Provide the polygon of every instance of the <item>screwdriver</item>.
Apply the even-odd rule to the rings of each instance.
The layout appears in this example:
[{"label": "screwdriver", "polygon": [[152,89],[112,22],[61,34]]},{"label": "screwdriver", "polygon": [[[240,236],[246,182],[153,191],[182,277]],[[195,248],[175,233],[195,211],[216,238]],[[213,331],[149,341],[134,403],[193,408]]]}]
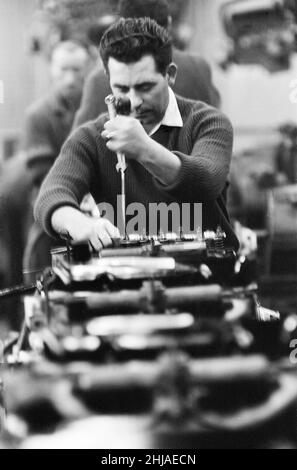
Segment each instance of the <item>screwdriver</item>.
[{"label": "screwdriver", "polygon": [[[120,152],[117,152],[117,158],[118,162],[116,166],[116,170],[121,173],[121,209],[122,221],[125,235],[125,239],[127,239],[126,226],[126,199],[125,176],[125,172],[127,168],[126,159],[124,154]],[[130,115],[131,104],[129,99],[122,99],[118,100],[116,108],[116,100],[114,95],[110,94],[105,98],[105,102],[107,106],[110,119],[114,119],[117,114],[117,107],[120,114]]]}]

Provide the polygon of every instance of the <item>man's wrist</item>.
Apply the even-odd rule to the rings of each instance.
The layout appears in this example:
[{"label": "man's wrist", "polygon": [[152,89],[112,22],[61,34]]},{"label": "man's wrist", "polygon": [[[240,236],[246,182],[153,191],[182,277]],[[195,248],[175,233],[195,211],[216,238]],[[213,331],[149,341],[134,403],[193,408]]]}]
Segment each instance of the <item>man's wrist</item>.
[{"label": "man's wrist", "polygon": [[181,167],[181,162],[178,156],[171,152],[153,139],[149,138],[150,142],[145,148],[143,152],[139,158],[139,162],[156,178],[163,184],[172,184],[176,179]]},{"label": "man's wrist", "polygon": [[152,162],[155,158],[155,154],[156,150],[154,145],[156,142],[147,135],[146,134],[146,138],[144,138],[140,147],[138,151],[138,159],[139,163],[144,164],[150,162]]}]

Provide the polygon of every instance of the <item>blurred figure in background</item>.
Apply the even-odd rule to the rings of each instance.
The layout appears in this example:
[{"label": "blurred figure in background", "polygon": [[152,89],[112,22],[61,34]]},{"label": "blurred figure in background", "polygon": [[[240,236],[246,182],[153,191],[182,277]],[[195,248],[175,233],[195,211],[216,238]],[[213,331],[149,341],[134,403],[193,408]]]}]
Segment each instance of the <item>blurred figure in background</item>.
[{"label": "blurred figure in background", "polygon": [[[94,58],[97,62],[98,58],[100,60],[98,57],[98,45],[105,31],[118,19],[116,15],[106,14],[95,19],[91,24],[87,30],[87,39],[90,43],[94,52]],[[102,67],[103,69],[103,64]]]},{"label": "blurred figure in background", "polygon": [[[48,95],[31,105],[26,114],[24,130],[24,148],[27,159],[27,167],[31,181],[32,189],[32,202],[34,202],[41,183],[57,157],[64,142],[68,136],[72,127],[75,114],[80,104],[84,82],[86,77],[90,70],[91,62],[88,50],[78,42],[66,41],[58,44],[52,54],[50,69],[52,87]],[[24,257],[24,270],[30,272],[37,271],[50,264],[50,254],[51,240],[43,233],[41,229],[33,220],[31,211],[31,225]]]},{"label": "blurred figure in background", "polygon": [[[50,67],[52,86],[48,94],[30,107],[26,115],[23,136],[22,148],[25,152],[12,158],[3,164],[0,179],[0,260],[2,268],[0,277],[1,287],[10,287],[23,281],[23,255],[29,229],[29,235],[24,266],[25,270],[32,271],[39,269],[39,258],[43,259],[43,253],[48,253],[49,242],[47,237],[42,235],[41,229],[33,222],[32,203],[43,179],[58,155],[61,147],[71,130],[75,113],[79,106],[85,78],[90,69],[90,61],[87,49],[78,43],[68,41],[59,44],[53,51]],[[11,327],[17,328],[19,321],[19,299],[13,298],[6,301],[2,301],[0,306],[7,315]],[[31,249],[34,245],[33,241],[37,245],[36,254],[37,259],[31,259]]]},{"label": "blurred figure in background", "polygon": [[24,149],[27,155],[27,163],[33,184],[39,186],[44,177],[58,155],[62,145],[66,139],[72,127],[74,116],[80,104],[85,77],[88,73],[90,69],[90,60],[88,52],[83,46],[78,43],[70,41],[66,41],[58,44],[52,54],[50,69],[52,84],[52,88],[47,95],[31,105],[26,114],[24,130]]},{"label": "blurred figure in background", "polygon": [[[50,68],[52,87],[48,94],[30,107],[25,118],[22,147],[23,152],[3,163],[0,178],[0,275],[0,288],[9,287],[23,282],[23,255],[27,241],[28,231],[30,226],[29,247],[32,246],[32,240],[42,240],[39,254],[47,251],[48,242],[46,237],[42,237],[42,232],[33,221],[32,203],[44,177],[52,165],[71,129],[75,113],[80,103],[84,81],[90,69],[90,59],[87,49],[79,43],[67,41],[59,44],[52,53]],[[19,301],[15,298],[1,301],[0,309],[5,312],[11,327],[17,328],[19,323]],[[29,271],[39,268],[34,259],[24,266]],[[28,249],[26,260],[30,259],[30,249]]]},{"label": "blurred figure in background", "polygon": [[[179,70],[175,84],[172,88],[176,94],[192,99],[206,102],[208,104],[218,107],[220,103],[220,97],[218,92],[212,83],[211,72],[210,68],[206,61],[197,55],[182,51],[175,48],[173,50],[173,60]],[[110,92],[109,81],[104,71],[101,67],[95,69],[87,79],[82,100],[81,106],[75,118],[74,128],[90,120],[94,119],[100,114],[107,111],[104,99]],[[119,6],[119,16],[124,18],[135,17],[133,18],[145,17],[149,17],[153,19],[162,26],[170,31],[172,21],[167,0],[121,0]]]},{"label": "blurred figure in background", "polygon": [[[21,153],[4,161],[0,173],[0,289],[10,287],[14,285],[21,284],[23,280],[22,269],[22,260],[26,238],[25,228],[29,205],[31,187],[31,183],[26,166],[25,155]],[[6,328],[18,329],[20,321],[20,303],[18,298],[12,297],[13,298],[1,299],[0,303],[1,321],[4,320],[0,327],[1,333],[3,335]]]}]

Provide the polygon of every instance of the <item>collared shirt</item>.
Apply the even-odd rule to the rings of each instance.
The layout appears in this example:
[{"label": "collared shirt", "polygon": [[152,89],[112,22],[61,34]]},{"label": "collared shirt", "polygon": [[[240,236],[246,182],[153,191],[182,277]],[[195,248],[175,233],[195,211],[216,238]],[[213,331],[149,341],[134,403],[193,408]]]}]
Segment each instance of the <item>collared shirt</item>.
[{"label": "collared shirt", "polygon": [[183,122],[179,109],[175,95],[172,89],[169,86],[169,100],[167,108],[163,118],[161,122],[160,122],[149,132],[149,136],[151,136],[157,132],[162,125],[169,127],[183,127]]}]

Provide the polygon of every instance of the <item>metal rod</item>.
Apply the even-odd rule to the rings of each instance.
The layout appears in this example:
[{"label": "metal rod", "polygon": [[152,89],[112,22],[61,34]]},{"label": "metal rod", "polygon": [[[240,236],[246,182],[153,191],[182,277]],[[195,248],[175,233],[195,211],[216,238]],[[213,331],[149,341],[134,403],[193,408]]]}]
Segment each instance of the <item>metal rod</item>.
[{"label": "metal rod", "polygon": [[7,288],[0,290],[0,299],[23,295],[26,294],[34,293],[36,290],[36,283],[27,286],[25,285],[20,285]]},{"label": "metal rod", "polygon": [[[271,376],[272,368],[264,357],[259,355],[252,355],[247,357],[238,356],[208,359],[196,359],[188,361],[188,367],[191,374],[191,381],[193,385],[204,383],[210,384],[238,382],[240,380],[246,380],[251,381]],[[89,390],[93,388],[99,390],[111,390],[126,387],[131,387],[140,386],[150,388],[154,387],[160,379],[160,373],[162,369],[160,362],[136,361],[130,363],[106,365],[95,367],[79,377],[79,385],[81,389]]]},{"label": "metal rod", "polygon": [[124,172],[121,168],[121,206],[122,220],[125,238],[126,239],[127,239],[126,222],[126,201],[125,182],[125,170]]}]

